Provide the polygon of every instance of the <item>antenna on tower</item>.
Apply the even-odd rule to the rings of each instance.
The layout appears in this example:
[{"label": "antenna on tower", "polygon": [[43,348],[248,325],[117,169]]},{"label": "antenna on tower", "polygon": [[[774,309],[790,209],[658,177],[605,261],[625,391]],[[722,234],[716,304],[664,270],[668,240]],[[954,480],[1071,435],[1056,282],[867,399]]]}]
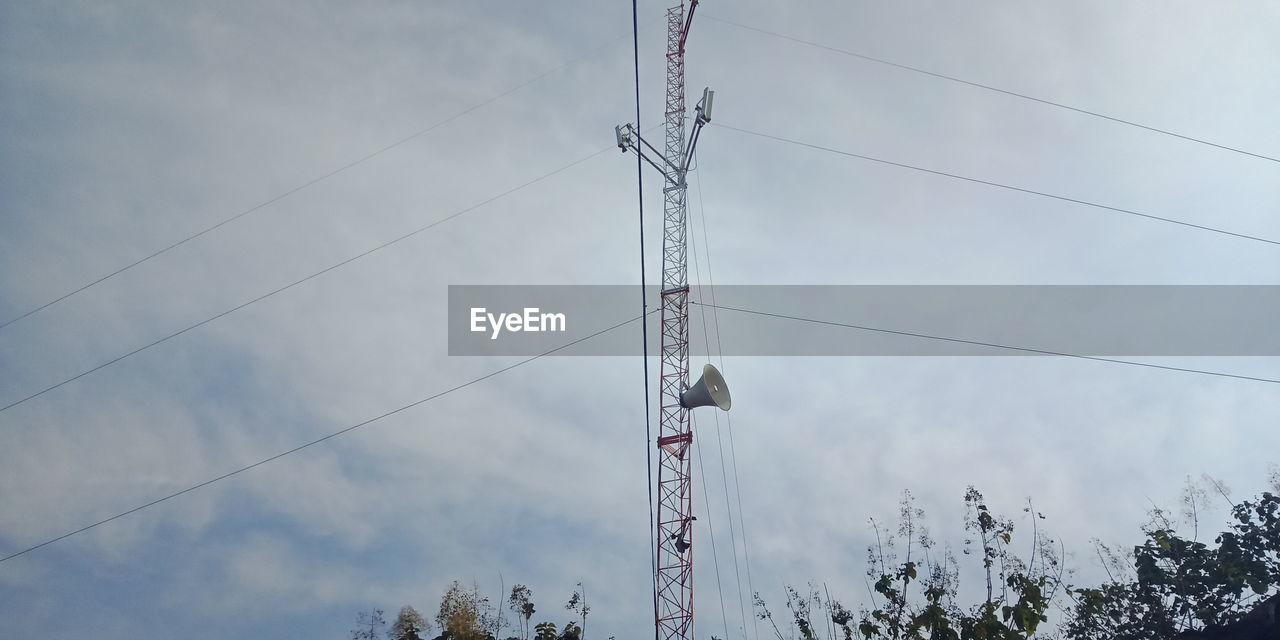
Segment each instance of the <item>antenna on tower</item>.
[{"label": "antenna on tower", "polygon": [[689,640],[693,635],[693,554],[691,458],[687,453],[693,441],[689,411],[697,406],[714,406],[727,412],[732,404],[725,378],[710,364],[705,365],[699,382],[689,385],[689,364],[686,196],[688,171],[702,128],[710,122],[715,92],[707,87],[695,107],[696,116],[686,139],[684,68],[685,45],[698,0],[691,0],[687,15],[683,2],[667,10],[668,22],[664,149],[660,151],[643,138],[635,125],[629,123],[615,126],[616,144],[625,154],[629,149],[664,176],[664,203],[659,411],[660,415],[657,530],[656,601],[655,621],[658,640]]}]

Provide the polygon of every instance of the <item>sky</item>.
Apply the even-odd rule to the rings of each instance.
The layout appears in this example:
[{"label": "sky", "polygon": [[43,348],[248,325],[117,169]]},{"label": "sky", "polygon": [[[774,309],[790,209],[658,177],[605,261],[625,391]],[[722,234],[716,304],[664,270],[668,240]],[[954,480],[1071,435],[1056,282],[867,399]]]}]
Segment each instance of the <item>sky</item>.
[{"label": "sky", "polygon": [[[518,358],[448,356],[446,287],[461,284],[638,284],[639,256],[634,158],[614,149],[613,125],[634,120],[629,2],[444,0],[430,2],[0,3],[0,319],[11,320],[215,225],[226,223],[0,329],[0,406],[0,451],[0,557],[27,548],[518,363]],[[696,284],[1277,284],[1280,250],[1261,242],[850,158],[744,134],[728,126],[1264,238],[1280,239],[1278,163],[764,34],[731,22],[1114,116],[1262,155],[1280,157],[1274,105],[1280,102],[1280,9],[1270,3],[706,2],[698,6],[686,57],[690,104],[704,85],[717,90],[713,123],[703,131],[689,193]],[[645,638],[651,629],[644,398],[638,327],[634,357],[544,357],[234,476],[0,563],[0,637],[281,637],[346,638],[358,611],[411,604],[430,616],[450,581],[474,584],[494,598],[517,582],[531,586],[539,620],[570,621],[563,605],[580,581],[587,591],[591,637]],[[862,604],[869,519],[893,523],[901,491],[910,490],[937,540],[962,544],[964,488],[974,485],[1023,532],[1029,498],[1081,584],[1103,576],[1089,540],[1132,546],[1152,504],[1176,506],[1186,478],[1210,474],[1241,499],[1265,489],[1280,446],[1280,399],[1275,384],[1071,359],[1040,357],[728,357],[718,360],[734,392],[729,416],[699,413],[696,574],[697,637],[757,638],[747,591],[781,609],[782,584],[818,583],[852,607]],[[661,122],[665,5],[639,2],[642,127]],[[1148,362],[1280,379],[1275,357],[1147,358]],[[661,194],[653,172],[645,177],[647,276],[658,278]],[[115,362],[23,402],[24,398],[120,357]],[[218,315],[151,348],[124,355]],[[1224,523],[1222,500],[1206,520]]]}]

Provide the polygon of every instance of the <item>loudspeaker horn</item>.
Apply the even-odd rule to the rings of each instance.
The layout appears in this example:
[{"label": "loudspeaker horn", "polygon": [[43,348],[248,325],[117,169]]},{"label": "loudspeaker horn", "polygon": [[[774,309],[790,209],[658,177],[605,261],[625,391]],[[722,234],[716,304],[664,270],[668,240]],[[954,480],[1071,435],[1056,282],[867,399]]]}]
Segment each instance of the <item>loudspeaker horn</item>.
[{"label": "loudspeaker horn", "polygon": [[711,364],[705,364],[702,376],[698,381],[683,392],[680,397],[681,407],[692,408],[703,406],[715,406],[726,412],[731,408],[731,396],[727,385],[723,377],[717,369]]}]

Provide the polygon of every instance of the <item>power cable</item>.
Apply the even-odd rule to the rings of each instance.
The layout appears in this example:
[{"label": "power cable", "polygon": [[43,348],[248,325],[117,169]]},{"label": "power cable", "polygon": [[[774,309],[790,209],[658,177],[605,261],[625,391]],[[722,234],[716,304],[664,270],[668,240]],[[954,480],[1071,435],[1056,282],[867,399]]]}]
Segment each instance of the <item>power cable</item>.
[{"label": "power cable", "polygon": [[[727,371],[724,362],[722,341],[715,296],[715,289],[706,219],[705,204],[702,191],[702,179],[700,174],[697,181],[697,190],[701,225],[703,237],[702,246],[706,261],[709,290],[712,303],[712,312],[716,336],[716,352],[722,374]],[[745,605],[743,601],[735,535],[733,527],[732,508],[729,497],[727,478],[725,474],[724,452],[718,413],[713,413],[715,419],[717,442],[725,494],[726,507],[729,517],[731,540],[734,556],[735,579],[739,598],[740,611],[744,638],[746,634],[745,621]],[[748,586],[754,596],[754,590],[751,578],[739,478],[734,455],[733,462],[734,485],[738,500],[738,522],[743,542],[743,558],[747,568]],[[726,427],[729,432],[732,447],[732,414],[725,413]],[[759,638],[758,621],[754,611],[754,599],[752,622],[755,639]],[[702,314],[704,327],[704,340],[706,334],[705,313]],[[697,253],[695,249],[695,267],[697,267]],[[711,347],[709,339],[707,346],[709,353]]]},{"label": "power cable", "polygon": [[472,105],[431,125],[284,192],[168,245],[94,280],[0,324],[1,329],[125,272],[198,238],[357,166],[465,116],[483,107],[498,101],[524,88],[558,72],[583,59],[587,59],[600,50],[615,45],[612,41],[567,60],[553,68],[516,85],[507,90]]},{"label": "power cable", "polygon": [[991,91],[1090,116],[1200,144],[1260,159],[1280,163],[1280,158],[1274,157],[1237,148],[1182,134],[1133,121],[1001,88],[887,60],[783,34],[704,14],[707,19],[755,32],[844,55],[924,75]]},{"label": "power cable", "polygon": [[407,239],[553,176],[614,148],[610,146],[601,149],[484,200],[388,241],[382,243],[337,263],[242,303],[121,355],[108,360],[69,378],[12,402],[0,408],[0,413],[132,356],[261,301]]},{"label": "power cable", "polygon": [[[995,343],[926,334],[844,323],[833,321],[720,305],[720,309],[748,314],[858,330],[994,348],[1052,356],[1066,357],[1093,361],[1142,367],[1276,384],[1280,384],[1280,379],[1273,379],[1197,369],[1170,366],[1144,362],[1077,354]],[[710,306],[705,303],[691,301],[691,304]]]},{"label": "power cable", "polygon": [[712,551],[715,575],[723,626],[726,640],[728,639],[727,616],[725,612],[724,599],[714,532],[713,521],[710,505],[709,492],[707,488],[705,466],[701,453],[700,438],[694,413],[690,411],[690,418],[695,441],[694,446],[697,451],[699,469],[700,475],[699,479],[703,489],[706,508],[706,516]]},{"label": "power cable", "polygon": [[636,316],[596,332],[447,389],[402,406],[261,460],[162,497],[29,547],[1,558],[0,563],[7,561],[113,521],[258,467],[412,408],[426,403],[514,369],[533,361],[583,342],[631,323],[642,317]]},{"label": "power cable", "polygon": [[[724,626],[725,638],[728,638],[727,617],[724,606],[724,601],[713,529],[711,525],[711,503],[706,483],[706,472],[701,453],[701,443],[695,412],[689,412],[698,455],[699,471],[703,488],[709,529],[712,539],[712,550],[715,563],[717,587]],[[693,257],[695,280],[699,285],[702,281],[698,258],[698,246],[695,242],[696,234],[687,234],[687,226],[690,221],[686,218],[686,235],[689,245],[689,252]],[[731,511],[728,504],[726,492],[726,504],[730,530],[730,536],[736,575],[737,561],[736,544]],[[710,355],[710,344],[706,313],[699,313],[705,342]],[[719,421],[717,413],[712,413],[716,425],[717,439],[719,438]],[[741,589],[739,580],[738,585],[738,595],[741,606]],[[705,210],[700,207],[699,210],[705,220]],[[722,478],[723,476],[723,457],[721,456]]]},{"label": "power cable", "polygon": [[950,178],[1033,195],[1148,219],[1274,245],[1280,245],[1280,241],[1226,230],[1155,215],[1031,189],[936,170],[851,152],[770,134],[763,133],[720,123],[718,127],[741,133],[821,151]]},{"label": "power cable", "polygon": [[[754,638],[759,640],[758,622],[759,618],[755,613],[755,593],[752,578],[746,530],[738,472],[736,461],[736,451],[731,420],[727,418],[732,468],[735,479],[734,487],[738,506],[740,532],[743,542],[743,554],[749,590],[751,595],[753,612],[752,619]],[[721,357],[722,365],[724,359]]]},{"label": "power cable", "polygon": [[[744,637],[746,633],[746,618],[741,586],[741,574],[737,550],[737,536],[733,523],[733,508],[729,496],[725,459],[718,412],[713,412],[720,465],[730,531],[731,547],[734,562],[735,580],[739,603],[740,615]],[[702,239],[701,248],[707,263],[707,284],[714,306],[715,298],[714,279],[711,271],[709,243],[706,224],[706,213],[701,184],[702,180],[700,176],[697,181],[700,225],[702,230]],[[695,273],[700,284],[702,279],[698,256],[698,245],[694,242],[697,236],[696,232],[689,235],[690,241],[690,252],[693,256]],[[700,315],[705,341],[709,359],[712,355],[712,342],[709,337],[706,315],[703,311]],[[711,305],[711,315],[715,318],[716,334],[716,345],[720,344],[718,310]],[[722,349],[717,349],[722,374],[724,371]],[[741,510],[739,510],[739,524],[741,524]]]},{"label": "power cable", "polygon": [[[650,533],[648,545],[651,557],[651,586],[655,625],[655,640],[659,634],[657,621],[659,613],[656,548],[656,525],[654,513],[652,458],[653,442],[651,432],[650,393],[647,330],[647,286],[645,266],[643,180],[643,165],[641,155],[636,152],[640,268],[642,315],[642,355],[646,448],[646,466]],[[632,0],[633,53],[636,130],[641,130],[640,75],[638,43],[638,13],[637,0]]]}]

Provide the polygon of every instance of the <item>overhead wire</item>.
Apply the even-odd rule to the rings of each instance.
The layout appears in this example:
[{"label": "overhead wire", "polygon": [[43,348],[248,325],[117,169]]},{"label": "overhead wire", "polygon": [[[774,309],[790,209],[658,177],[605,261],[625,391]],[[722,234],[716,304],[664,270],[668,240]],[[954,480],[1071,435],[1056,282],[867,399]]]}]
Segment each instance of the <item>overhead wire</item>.
[{"label": "overhead wire", "polygon": [[606,328],[454,386],[425,397],[268,457],[148,502],[10,554],[0,558],[0,563],[10,560],[108,523],[272,462],[407,410],[432,401],[517,368],[541,358],[576,345],[636,321],[643,316],[634,316]]},{"label": "overhead wire", "polygon": [[[759,640],[759,633],[758,624],[759,618],[755,611],[755,592],[752,579],[751,567],[744,514],[736,458],[736,448],[734,442],[734,431],[731,424],[731,420],[726,415],[730,445],[730,456],[734,478],[734,487],[737,502],[739,518],[739,530],[743,543],[742,551],[747,577],[749,594],[752,604],[753,613],[751,617],[754,637]],[[721,363],[723,367],[723,357]]]},{"label": "overhead wire", "polygon": [[711,542],[715,578],[725,637],[728,638],[727,616],[725,612],[724,598],[713,522],[709,492],[707,487],[705,466],[702,455],[700,437],[694,413],[690,411],[690,417],[694,439],[694,448],[696,449],[699,468],[699,479],[703,489],[708,531]]},{"label": "overhead wire", "polygon": [[857,153],[777,135],[765,133],[717,122],[718,127],[744,134],[825,152],[968,182],[1042,197],[1137,217],[1268,244],[1280,245],[1280,241],[1259,236],[1236,232],[1214,227],[1103,204],[1085,200],[973,177],[918,166]]},{"label": "overhead wire", "polygon": [[[636,152],[638,213],[642,320],[641,334],[642,340],[643,398],[645,420],[647,489],[648,493],[649,547],[651,558],[651,587],[655,625],[655,640],[658,635],[659,602],[657,576],[656,523],[654,515],[654,489],[652,465],[652,452],[654,444],[651,433],[650,382],[647,317],[648,313],[644,234],[643,164],[641,154]],[[637,0],[632,0],[632,18],[634,85],[636,130],[641,130],[640,74],[638,39],[639,28]]]},{"label": "overhead wire", "polygon": [[[1207,370],[1172,366],[1145,362],[1079,354],[983,341],[965,339],[861,325],[823,319],[806,317],[724,305],[717,305],[721,310],[732,311],[752,315],[872,332],[993,348],[1049,356],[1065,357],[1107,363],[1142,367],[1170,371],[1220,377],[1265,383],[1280,384],[1280,379],[1267,378]],[[711,306],[704,302],[690,302],[704,306]]]},{"label": "overhead wire", "polygon": [[1250,151],[1237,147],[1222,144],[1130,120],[1007,89],[888,60],[776,32],[713,16],[703,14],[707,19],[746,30],[883,65],[998,93],[1078,113],[1124,125],[1227,151],[1268,161],[1280,163],[1280,158]]},{"label": "overhead wire", "polygon": [[[724,361],[718,310],[715,306],[715,288],[710,253],[710,247],[707,228],[705,203],[702,186],[703,179],[699,174],[696,184],[699,206],[700,224],[703,236],[702,247],[707,267],[708,290],[712,301],[712,316],[714,321],[716,353],[722,374],[727,371]],[[733,546],[735,577],[743,628],[743,636],[746,636],[746,618],[741,585],[741,581],[732,511],[725,468],[723,440],[722,441],[718,413],[712,413],[715,418],[717,443],[725,494],[726,509],[729,517],[731,540]],[[736,451],[733,457],[734,488],[738,499],[738,531],[742,534],[743,548],[743,558],[746,565],[748,578],[748,587],[754,598],[754,589],[751,578],[749,558],[740,488],[740,480],[737,471]],[[754,599],[752,605],[753,612],[752,619],[754,637],[758,640],[759,634],[757,617],[754,613]],[[726,414],[726,427],[729,432],[731,448],[733,435],[731,414]],[[711,350],[710,340],[706,338],[705,313],[702,313],[705,338],[709,355]],[[697,269],[697,253],[696,248],[693,252]]]},{"label": "overhead wire", "polygon": [[438,226],[565,171],[604,153],[615,147],[611,145],[591,153],[488,198],[340,261],[327,267],[263,294],[120,355],[105,361],[91,368],[0,407],[0,412],[10,409],[165,342],[283,292]]},{"label": "overhead wire", "polygon": [[[715,574],[725,635],[726,639],[729,637],[727,617],[724,605],[724,599],[712,520],[712,505],[706,483],[706,471],[702,456],[702,448],[699,430],[696,421],[696,413],[691,411],[689,414],[695,441],[694,445],[697,450],[699,467],[699,479],[703,487],[706,512],[708,520],[708,527],[712,542],[712,551],[715,564]],[[696,234],[687,234],[689,219],[686,215],[686,236],[688,238],[689,252],[693,257],[695,281],[700,284],[702,280],[697,251],[698,246],[694,241]],[[731,543],[735,565],[735,576],[737,564],[736,541],[733,527],[731,510],[727,510]],[[708,336],[707,313],[699,313],[704,337],[704,343],[710,354],[710,341]],[[716,419],[717,439],[719,436],[719,428],[718,415],[713,411],[712,416]],[[737,590],[740,605],[741,603],[741,588],[739,580]],[[705,217],[705,211],[700,207],[701,217]],[[723,475],[723,457],[721,457],[721,466]],[[726,508],[728,506],[726,491]]]},{"label": "overhead wire", "polygon": [[566,60],[557,66],[515,85],[508,89],[474,104],[430,125],[325,173],[300,184],[238,213],[180,239],[83,285],[5,321],[0,325],[1,329],[43,310],[218,229],[338,175],[480,109],[561,71],[575,63],[589,58],[599,51],[616,45],[612,40]]}]

